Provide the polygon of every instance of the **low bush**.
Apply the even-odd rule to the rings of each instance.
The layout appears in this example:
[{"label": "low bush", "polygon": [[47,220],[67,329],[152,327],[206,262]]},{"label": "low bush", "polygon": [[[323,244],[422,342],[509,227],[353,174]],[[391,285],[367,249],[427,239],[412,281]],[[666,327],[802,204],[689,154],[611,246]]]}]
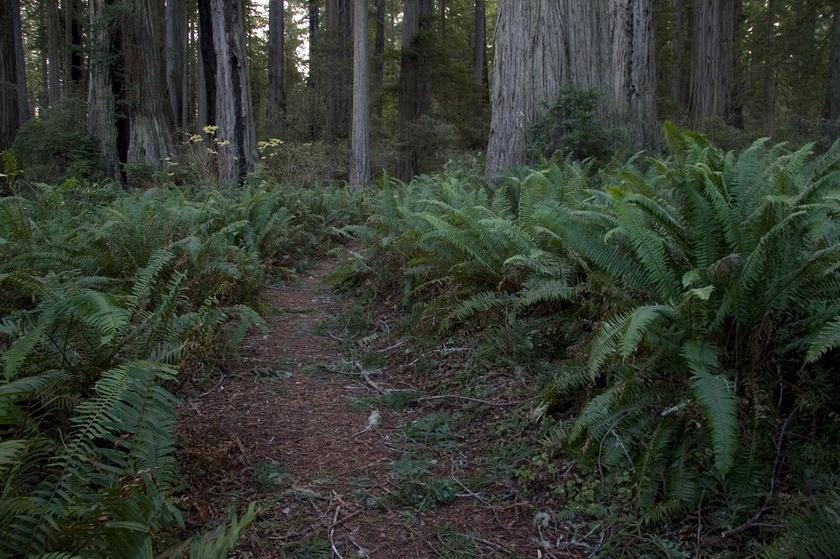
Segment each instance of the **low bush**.
[{"label": "low bush", "polygon": [[[0,282],[2,286],[0,334],[3,373],[0,379],[0,524],[0,556],[65,556],[152,557],[160,534],[182,523],[173,495],[178,479],[174,456],[175,388],[179,364],[213,355],[240,342],[248,329],[260,326],[259,296],[265,282],[325,245],[333,228],[359,217],[359,197],[345,190],[284,190],[256,180],[240,191],[152,189],[127,195],[117,187],[92,186],[71,179],[57,186],[35,186],[28,195],[0,198]],[[255,516],[252,508],[238,521],[193,541],[180,552],[195,558],[228,557],[238,534]]]},{"label": "low bush", "polygon": [[[446,332],[455,329],[479,332],[498,362],[521,365],[548,359],[558,364],[533,415],[553,426],[546,440],[553,451],[572,457],[622,487],[627,487],[637,526],[665,528],[701,510],[706,524],[726,535],[716,543],[723,549],[732,541],[752,534],[768,554],[813,557],[833,548],[837,525],[837,469],[840,462],[838,387],[831,379],[840,339],[840,142],[816,159],[810,145],[795,151],[760,140],[741,152],[723,152],[698,135],[667,125],[664,130],[670,156],[596,169],[590,164],[563,161],[491,188],[475,178],[449,175],[389,186],[378,198],[370,222],[345,229],[368,242],[370,261],[355,268],[382,288],[401,290],[406,304],[421,308],[425,322]],[[778,539],[761,527],[764,523],[787,528]],[[613,538],[632,537],[636,530],[617,529]],[[613,540],[610,549],[628,549]]]}]

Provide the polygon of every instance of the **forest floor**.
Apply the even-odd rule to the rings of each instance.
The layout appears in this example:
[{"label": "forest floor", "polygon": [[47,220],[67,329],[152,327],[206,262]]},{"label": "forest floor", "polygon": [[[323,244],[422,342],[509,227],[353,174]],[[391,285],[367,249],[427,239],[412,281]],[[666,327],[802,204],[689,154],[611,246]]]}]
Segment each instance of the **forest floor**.
[{"label": "forest floor", "polygon": [[[186,480],[182,503],[189,529],[196,531],[218,523],[226,513],[257,501],[260,513],[252,528],[242,537],[238,558],[345,558],[580,557],[574,541],[562,546],[555,527],[533,522],[539,498],[526,495],[511,482],[494,475],[486,465],[505,460],[504,456],[489,457],[484,421],[503,418],[506,402],[483,402],[431,394],[412,372],[412,354],[405,339],[393,340],[384,335],[376,351],[383,359],[376,370],[364,368],[348,349],[345,315],[351,302],[333,294],[325,277],[339,263],[336,257],[321,260],[288,285],[269,289],[265,298],[273,311],[267,321],[267,332],[248,336],[239,355],[220,366],[220,372],[185,397],[179,411],[180,459]],[[387,319],[378,319],[381,330],[388,330]]]}]

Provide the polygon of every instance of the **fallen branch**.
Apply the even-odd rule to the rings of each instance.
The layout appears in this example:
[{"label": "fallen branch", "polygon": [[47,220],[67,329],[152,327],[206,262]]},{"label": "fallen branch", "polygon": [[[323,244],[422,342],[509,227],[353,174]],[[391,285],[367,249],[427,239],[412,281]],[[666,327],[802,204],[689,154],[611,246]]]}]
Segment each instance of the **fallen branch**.
[{"label": "fallen branch", "polygon": [[437,396],[430,396],[417,398],[416,401],[420,402],[425,401],[431,401],[451,399],[461,400],[496,407],[506,407],[520,405],[534,401],[540,398],[540,395],[523,400],[513,401],[492,401],[457,395],[439,395]]}]

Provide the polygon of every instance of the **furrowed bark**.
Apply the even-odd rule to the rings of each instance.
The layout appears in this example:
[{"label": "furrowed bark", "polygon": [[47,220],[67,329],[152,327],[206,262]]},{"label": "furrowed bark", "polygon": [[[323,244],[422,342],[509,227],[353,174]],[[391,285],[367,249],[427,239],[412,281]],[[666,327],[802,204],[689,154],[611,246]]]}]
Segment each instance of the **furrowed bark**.
[{"label": "furrowed bark", "polygon": [[354,61],[353,84],[353,110],[351,144],[350,185],[355,188],[360,188],[370,182],[369,134],[369,73],[368,50],[368,0],[354,0]]}]

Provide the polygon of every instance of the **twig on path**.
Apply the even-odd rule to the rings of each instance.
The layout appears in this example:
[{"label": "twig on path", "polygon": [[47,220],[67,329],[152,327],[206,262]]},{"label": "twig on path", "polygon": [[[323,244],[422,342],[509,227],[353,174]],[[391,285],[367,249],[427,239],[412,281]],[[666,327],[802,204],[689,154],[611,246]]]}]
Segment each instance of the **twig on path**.
[{"label": "twig on path", "polygon": [[462,400],[486,405],[496,407],[506,407],[519,405],[534,401],[540,398],[540,396],[535,396],[527,399],[515,401],[492,401],[480,399],[457,395],[440,395],[436,396],[429,396],[417,398],[416,401],[420,402],[425,401],[432,401],[450,399]]},{"label": "twig on path", "polygon": [[339,551],[335,543],[334,536],[335,529],[339,514],[341,510],[341,506],[337,506],[329,531],[329,538],[333,555],[339,559],[343,559],[343,557]]}]

